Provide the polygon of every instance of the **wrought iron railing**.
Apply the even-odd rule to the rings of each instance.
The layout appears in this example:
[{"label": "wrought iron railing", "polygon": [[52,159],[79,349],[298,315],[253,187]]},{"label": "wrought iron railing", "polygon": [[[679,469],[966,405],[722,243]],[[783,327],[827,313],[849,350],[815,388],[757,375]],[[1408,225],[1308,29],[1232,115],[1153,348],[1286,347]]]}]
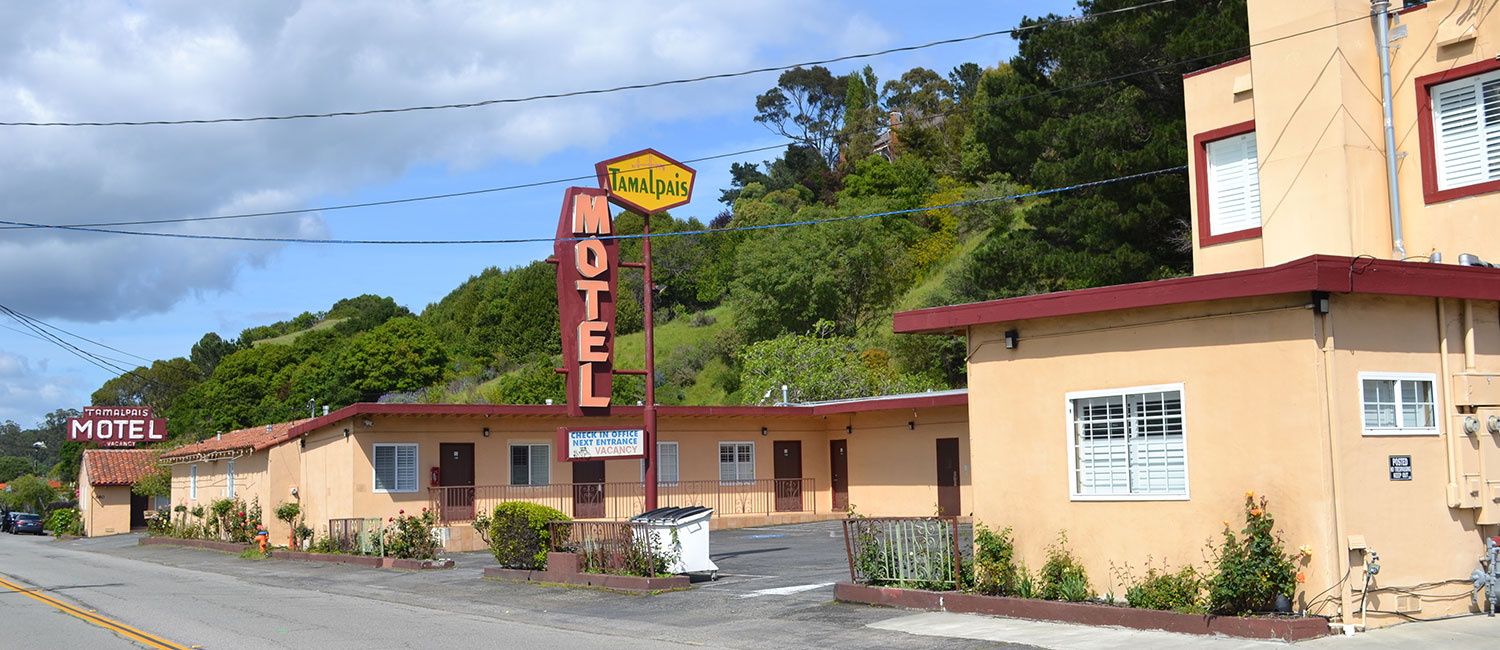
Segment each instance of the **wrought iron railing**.
[{"label": "wrought iron railing", "polygon": [[653,577],[666,573],[671,562],[673,549],[662,548],[660,538],[652,533],[648,525],[640,522],[559,521],[550,523],[551,551],[577,553],[582,557],[581,568],[586,573],[605,573]]},{"label": "wrought iron railing", "polygon": [[[437,511],[443,523],[458,523],[472,521],[476,512],[491,512],[496,505],[509,501],[531,502],[552,507],[575,519],[624,520],[641,513],[645,503],[643,484],[638,482],[610,482],[606,483],[561,483],[538,485],[501,485],[434,487],[428,489],[430,507]],[[813,478],[776,479],[772,478],[730,482],[711,480],[683,481],[660,484],[658,492],[658,505],[662,507],[706,506],[722,515],[745,514],[772,514],[778,512],[816,512],[816,484]]]},{"label": "wrought iron railing", "polygon": [[943,590],[961,588],[963,564],[972,557],[972,527],[955,517],[890,517],[886,518],[856,518],[843,520],[851,580],[857,583]]}]

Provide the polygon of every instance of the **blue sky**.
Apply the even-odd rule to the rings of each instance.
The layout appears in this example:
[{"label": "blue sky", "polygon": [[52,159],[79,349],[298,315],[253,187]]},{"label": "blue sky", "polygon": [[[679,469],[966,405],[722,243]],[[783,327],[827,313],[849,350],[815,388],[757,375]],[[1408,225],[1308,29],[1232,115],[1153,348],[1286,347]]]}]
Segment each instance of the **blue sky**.
[{"label": "blue sky", "polygon": [[[773,66],[943,40],[1013,27],[1026,15],[1077,13],[1072,3],[857,2],[678,3],[314,2],[202,3],[185,1],[152,3],[11,3],[0,12],[0,122],[183,119],[351,110],[460,102],[589,89]],[[0,220],[53,224],[187,217],[344,204],[471,190],[586,175],[597,161],[650,146],[682,161],[785,142],[752,120],[756,95],[775,85],[775,73],[677,86],[471,109],[283,122],[145,127],[0,127]],[[388,295],[417,313],[487,266],[517,266],[547,256],[551,245],[351,246],[206,242],[90,233],[0,229],[0,304],[85,337],[149,359],[183,356],[206,331],[232,339],[244,330],[365,293]],[[551,236],[566,183],[526,189],[387,207],[136,228],[184,233],[376,239],[477,239]],[[112,376],[0,316],[0,418],[30,427],[48,411],[88,405],[90,393]],[[838,75],[870,64],[882,82],[918,65],[944,73],[965,61],[991,67],[1015,54],[1015,40],[1001,36],[829,66]],[[723,208],[716,200],[732,162],[772,159],[771,151],[699,163],[693,203],[673,213],[708,220]],[[137,359],[74,340],[81,347],[138,365]]]}]

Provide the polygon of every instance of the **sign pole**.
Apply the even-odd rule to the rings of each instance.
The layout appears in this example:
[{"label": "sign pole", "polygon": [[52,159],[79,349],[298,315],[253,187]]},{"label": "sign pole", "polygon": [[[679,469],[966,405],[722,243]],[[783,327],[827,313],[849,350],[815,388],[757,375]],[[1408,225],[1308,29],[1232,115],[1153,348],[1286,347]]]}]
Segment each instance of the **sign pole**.
[{"label": "sign pole", "polygon": [[643,317],[645,372],[644,438],[645,456],[644,494],[646,511],[658,509],[658,487],[656,442],[657,430],[657,414],[654,385],[653,288],[650,228],[650,215],[646,213],[643,217],[643,255],[644,313]]}]

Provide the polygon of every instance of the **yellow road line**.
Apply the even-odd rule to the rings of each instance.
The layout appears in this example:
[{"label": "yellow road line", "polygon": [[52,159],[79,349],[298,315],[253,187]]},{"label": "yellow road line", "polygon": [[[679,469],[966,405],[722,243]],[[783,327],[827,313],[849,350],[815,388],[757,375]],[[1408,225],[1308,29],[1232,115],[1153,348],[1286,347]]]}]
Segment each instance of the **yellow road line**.
[{"label": "yellow road line", "polygon": [[105,617],[82,610],[45,595],[35,590],[22,587],[4,579],[0,579],[0,586],[45,603],[76,617],[118,633],[132,640],[138,641],[158,650],[191,650],[188,648],[162,639]]}]

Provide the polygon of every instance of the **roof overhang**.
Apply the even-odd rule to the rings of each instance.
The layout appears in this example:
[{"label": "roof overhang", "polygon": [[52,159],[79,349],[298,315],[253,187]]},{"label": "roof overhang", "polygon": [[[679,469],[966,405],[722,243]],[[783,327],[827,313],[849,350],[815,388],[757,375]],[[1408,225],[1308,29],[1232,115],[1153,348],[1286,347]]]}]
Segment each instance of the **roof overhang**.
[{"label": "roof overhang", "polygon": [[1384,295],[1500,301],[1500,269],[1454,265],[1317,255],[1266,268],[1053,293],[908,311],[894,314],[894,332],[960,334],[970,326],[1200,302],[1307,292]]}]

